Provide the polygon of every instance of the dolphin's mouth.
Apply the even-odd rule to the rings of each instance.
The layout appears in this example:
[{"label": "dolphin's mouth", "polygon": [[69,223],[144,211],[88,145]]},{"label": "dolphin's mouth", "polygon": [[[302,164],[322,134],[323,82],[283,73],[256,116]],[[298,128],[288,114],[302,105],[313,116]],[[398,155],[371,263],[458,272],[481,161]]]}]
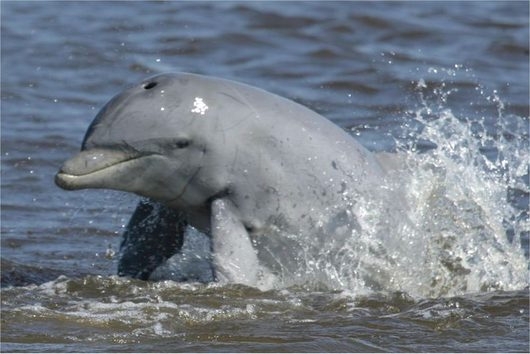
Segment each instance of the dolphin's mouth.
[{"label": "dolphin's mouth", "polygon": [[55,177],[55,184],[61,188],[68,190],[74,190],[88,188],[108,188],[109,183],[109,179],[113,179],[118,177],[118,175],[131,169],[131,165],[137,163],[139,159],[146,158],[154,154],[142,154],[138,152],[125,149],[121,150],[106,148],[96,148],[83,151],[65,162]]}]

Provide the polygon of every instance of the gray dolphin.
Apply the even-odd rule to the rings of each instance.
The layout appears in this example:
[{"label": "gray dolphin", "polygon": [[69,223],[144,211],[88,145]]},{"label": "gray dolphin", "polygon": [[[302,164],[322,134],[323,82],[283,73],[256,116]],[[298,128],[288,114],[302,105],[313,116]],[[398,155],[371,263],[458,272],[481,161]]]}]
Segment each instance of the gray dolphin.
[{"label": "gray dolphin", "polygon": [[[149,199],[140,202],[125,231],[118,274],[144,279],[165,260],[179,251],[186,226],[191,226],[211,237],[215,279],[264,287],[297,268],[308,249],[318,253],[320,245],[358,226],[354,206],[369,199],[382,183],[384,171],[378,160],[347,133],[322,116],[299,104],[260,89],[232,81],[187,73],[167,73],[150,78],[118,94],[105,105],[88,128],[80,153],[65,162],[55,178],[56,184],[64,189],[104,188],[132,192]],[[308,248],[302,243],[315,245]]]}]

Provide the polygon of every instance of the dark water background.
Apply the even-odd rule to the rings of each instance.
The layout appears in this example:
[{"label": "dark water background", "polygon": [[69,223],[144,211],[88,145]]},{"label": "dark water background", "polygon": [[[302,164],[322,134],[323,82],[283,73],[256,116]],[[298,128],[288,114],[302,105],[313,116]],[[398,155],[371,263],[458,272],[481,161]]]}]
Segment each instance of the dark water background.
[{"label": "dark water background", "polygon": [[[311,351],[529,351],[528,233],[529,2],[269,2],[57,2],[1,1],[1,255],[2,265],[1,351]],[[392,266],[381,264],[381,269],[392,273],[392,286],[376,290],[351,278],[343,288],[311,285],[265,291],[233,285],[226,286],[132,281],[115,277],[119,237],[136,203],[136,197],[109,191],[64,192],[53,184],[53,176],[64,160],[78,151],[85,130],[101,106],[115,93],[147,76],[166,71],[187,71],[239,80],[303,103],[352,132],[367,148],[377,151],[407,151],[408,178],[397,178],[414,204],[410,218],[421,218],[423,227],[409,239],[396,231],[396,239],[404,245],[419,241],[441,261],[421,263],[421,250],[404,247],[397,253],[402,262]]]}]

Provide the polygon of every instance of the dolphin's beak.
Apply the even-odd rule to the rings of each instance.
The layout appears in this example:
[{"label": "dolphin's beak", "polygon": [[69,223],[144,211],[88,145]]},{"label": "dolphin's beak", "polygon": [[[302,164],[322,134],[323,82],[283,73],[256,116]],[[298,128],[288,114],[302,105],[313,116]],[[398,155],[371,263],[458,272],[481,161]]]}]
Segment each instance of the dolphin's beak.
[{"label": "dolphin's beak", "polygon": [[88,188],[115,188],[116,182],[126,174],[134,170],[135,161],[147,156],[130,151],[118,149],[113,149],[97,148],[83,151],[66,161],[55,177],[55,182],[57,186],[67,190],[72,190]]}]

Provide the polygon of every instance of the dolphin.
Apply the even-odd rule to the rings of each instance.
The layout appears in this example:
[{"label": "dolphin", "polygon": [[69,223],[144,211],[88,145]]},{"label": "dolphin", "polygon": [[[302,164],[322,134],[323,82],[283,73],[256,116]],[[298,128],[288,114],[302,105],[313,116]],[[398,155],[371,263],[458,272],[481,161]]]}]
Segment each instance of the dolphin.
[{"label": "dolphin", "polygon": [[114,96],[99,112],[87,130],[79,153],[64,163],[55,177],[56,185],[67,190],[102,188],[131,192],[143,197],[124,232],[117,274],[146,279],[162,263],[180,250],[186,228],[193,227],[211,238],[213,264],[216,280],[240,283],[251,286],[266,287],[298,269],[307,252],[318,253],[322,244],[351,234],[351,230],[359,227],[355,205],[368,202],[381,186],[386,172],[378,160],[349,134],[327,119],[302,105],[255,87],[229,80],[188,73],[165,73],[147,79]]}]

